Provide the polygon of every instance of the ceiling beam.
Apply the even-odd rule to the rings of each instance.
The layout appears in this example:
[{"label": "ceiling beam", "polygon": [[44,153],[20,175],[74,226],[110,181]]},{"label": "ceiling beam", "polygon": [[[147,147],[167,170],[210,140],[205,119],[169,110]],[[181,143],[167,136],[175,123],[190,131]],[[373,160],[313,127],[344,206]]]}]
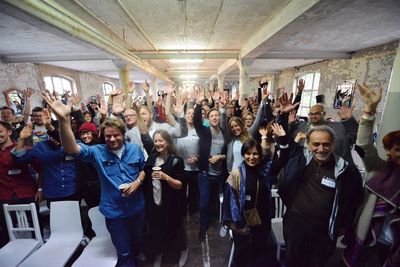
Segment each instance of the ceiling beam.
[{"label": "ceiling beam", "polygon": [[351,58],[353,53],[335,52],[267,52],[257,57],[257,59],[322,59],[349,59]]},{"label": "ceiling beam", "polygon": [[237,59],[239,55],[238,53],[135,53],[135,56],[136,55],[142,59]]},{"label": "ceiling beam", "polygon": [[[321,0],[292,0],[288,5],[284,7],[282,11],[275,15],[270,21],[266,23],[252,36],[250,38],[242,48],[241,48],[239,57],[242,58],[248,55],[255,50],[269,39],[276,34],[290,23],[300,16],[320,1]],[[228,73],[233,70],[237,69],[237,65],[236,60],[234,61],[230,59],[225,62],[218,70],[218,74]],[[257,58],[256,54],[253,58]],[[260,51],[259,54],[263,54]]]},{"label": "ceiling beam", "polygon": [[18,0],[20,1],[6,0],[2,0],[8,8],[16,8],[23,11],[68,34],[75,38],[79,39],[100,49],[120,59],[127,61],[162,80],[170,81],[169,77],[164,74],[148,63],[141,59],[124,47],[116,43],[93,27],[52,0],[40,1]]},{"label": "ceiling beam", "polygon": [[84,61],[88,60],[92,61],[105,60],[111,60],[116,58],[114,57],[105,57],[102,55],[52,55],[41,55],[37,56],[7,56],[1,57],[1,61],[5,63],[31,63],[50,62],[55,61],[59,62],[60,61]]}]

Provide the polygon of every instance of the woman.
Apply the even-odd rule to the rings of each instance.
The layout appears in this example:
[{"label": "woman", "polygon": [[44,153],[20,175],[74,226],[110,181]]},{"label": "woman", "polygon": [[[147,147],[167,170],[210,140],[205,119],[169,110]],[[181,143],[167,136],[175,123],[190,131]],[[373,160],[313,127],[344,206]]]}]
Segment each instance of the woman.
[{"label": "woman", "polygon": [[[146,178],[144,182],[144,189],[146,208],[146,213],[149,230],[147,253],[156,257],[154,266],[160,266],[161,264],[163,253],[169,251],[181,251],[181,256],[179,266],[183,266],[186,262],[188,253],[186,243],[185,231],[183,225],[183,219],[180,213],[181,209],[177,206],[180,202],[180,193],[179,191],[182,187],[182,182],[184,175],[184,164],[182,158],[176,156],[172,139],[168,132],[164,130],[156,130],[153,137],[155,152],[150,155],[145,165]],[[156,167],[160,167],[162,170],[152,170]]]},{"label": "woman", "polygon": [[[89,209],[98,206],[100,201],[100,185],[98,175],[96,170],[91,163],[86,162],[77,160],[76,162],[77,168],[77,181],[78,193],[80,194],[80,198],[84,199]],[[87,122],[82,124],[78,131],[80,139],[84,144],[89,145],[93,145],[98,144],[98,132],[96,126],[92,123]],[[87,225],[85,228],[85,235],[90,238],[94,238],[95,234],[92,229],[90,220],[89,219]]]},{"label": "woman", "polygon": [[[254,136],[258,130],[261,122],[264,118],[264,109],[268,95],[269,94],[263,94],[261,103],[261,107],[258,111],[255,121],[248,130],[243,120],[239,117],[233,117],[229,119],[227,126],[229,129],[227,139],[228,139],[227,162],[227,169],[229,173],[233,170],[236,169],[243,159],[240,153],[242,143],[251,137],[255,138]],[[222,113],[222,123],[225,124],[226,122],[226,114]]]},{"label": "woman", "polygon": [[[400,266],[400,130],[391,132],[384,136],[382,143],[388,157],[386,161],[379,157],[377,150],[374,146],[372,140],[376,109],[381,99],[382,89],[377,92],[373,92],[369,86],[357,84],[365,104],[364,112],[359,125],[356,144],[362,149],[362,156],[365,167],[369,174],[365,186],[366,193],[364,199],[364,203],[353,237],[348,244],[343,254],[343,258],[347,266],[364,266],[369,257],[367,256],[377,255],[381,266],[389,267],[394,266]],[[367,257],[361,256],[364,248],[364,253]]]},{"label": "woman", "polygon": [[[277,174],[284,165],[288,158],[288,148],[286,134],[282,127],[275,123],[272,127],[275,134],[281,147],[280,159],[275,160],[271,160],[263,156],[263,149],[267,148],[265,142],[263,148],[254,139],[250,139],[244,142],[241,149],[241,153],[244,159],[237,169],[233,170],[228,178],[225,190],[223,206],[223,216],[224,222],[233,232],[233,237],[235,245],[234,256],[234,262],[235,266],[267,266],[264,256],[267,248],[267,242],[271,226],[272,204],[270,188],[270,176]],[[266,139],[266,131],[262,130],[262,140]]]}]

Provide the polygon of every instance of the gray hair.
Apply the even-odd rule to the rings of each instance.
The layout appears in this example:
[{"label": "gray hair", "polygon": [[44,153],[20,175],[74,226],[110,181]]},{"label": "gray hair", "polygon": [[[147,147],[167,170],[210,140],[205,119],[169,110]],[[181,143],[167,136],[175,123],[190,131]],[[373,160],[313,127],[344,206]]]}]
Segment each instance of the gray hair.
[{"label": "gray hair", "polygon": [[334,143],[336,139],[336,135],[334,131],[331,127],[324,125],[318,125],[320,126],[311,127],[308,131],[306,137],[308,141],[309,139],[311,134],[316,131],[321,132],[325,132],[329,134],[333,143]]}]

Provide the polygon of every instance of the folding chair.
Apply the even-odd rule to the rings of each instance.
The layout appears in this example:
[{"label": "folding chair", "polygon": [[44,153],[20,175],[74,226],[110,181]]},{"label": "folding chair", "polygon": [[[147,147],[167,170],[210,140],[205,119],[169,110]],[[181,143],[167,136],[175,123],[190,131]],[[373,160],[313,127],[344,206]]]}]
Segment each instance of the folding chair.
[{"label": "folding chair", "polygon": [[99,211],[98,207],[94,207],[89,210],[89,217],[91,221],[93,229],[96,235],[84,250],[80,256],[75,262],[72,266],[75,267],[84,267],[88,266],[105,267],[112,267],[116,265],[117,261],[117,253],[115,248],[112,243],[110,235],[106,227],[105,220],[104,216]]},{"label": "folding chair", "polygon": [[21,263],[20,267],[63,267],[68,261],[80,244],[83,236],[83,232],[81,223],[80,210],[78,201],[60,201],[58,202],[52,202],[50,206],[50,225],[51,235],[47,242],[38,250]]},{"label": "folding chair", "polygon": [[273,200],[275,205],[275,209],[274,218],[272,218],[271,223],[271,230],[273,240],[275,243],[277,247],[277,251],[276,256],[278,262],[280,262],[280,257],[281,249],[285,244],[284,238],[283,235],[283,214],[285,213],[286,209],[281,199],[277,193],[277,189],[273,189],[271,190],[272,198]]},{"label": "folding chair", "polygon": [[[16,266],[20,263],[43,244],[42,235],[41,237],[39,222],[37,214],[36,207],[34,203],[22,204],[14,205],[4,204],[3,207],[4,210],[6,223],[10,241],[5,246],[0,249],[0,266],[7,266],[9,267]],[[34,234],[35,237],[27,238],[19,238],[17,234],[22,232],[25,233],[24,237]],[[14,224],[12,214],[14,214],[15,222],[17,224]],[[27,211],[29,211],[30,217]]]}]

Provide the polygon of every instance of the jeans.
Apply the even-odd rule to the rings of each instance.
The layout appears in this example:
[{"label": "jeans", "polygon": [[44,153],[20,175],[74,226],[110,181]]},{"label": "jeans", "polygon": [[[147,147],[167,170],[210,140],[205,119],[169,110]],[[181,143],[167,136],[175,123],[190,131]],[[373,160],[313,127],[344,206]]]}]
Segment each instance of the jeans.
[{"label": "jeans", "polygon": [[144,232],[145,217],[145,213],[144,209],[140,212],[130,217],[118,218],[106,218],[106,225],[111,237],[113,244],[116,249],[118,256],[118,261],[116,266],[121,267],[134,267],[135,265],[134,259],[135,253],[138,248],[138,243],[142,241],[143,232]]},{"label": "jeans", "polygon": [[218,218],[219,208],[219,194],[222,190],[222,187],[224,183],[224,176],[222,175],[215,176],[209,175],[207,173],[200,171],[198,177],[199,190],[200,202],[200,230],[204,231],[204,232],[208,230],[209,224],[211,218]]}]

